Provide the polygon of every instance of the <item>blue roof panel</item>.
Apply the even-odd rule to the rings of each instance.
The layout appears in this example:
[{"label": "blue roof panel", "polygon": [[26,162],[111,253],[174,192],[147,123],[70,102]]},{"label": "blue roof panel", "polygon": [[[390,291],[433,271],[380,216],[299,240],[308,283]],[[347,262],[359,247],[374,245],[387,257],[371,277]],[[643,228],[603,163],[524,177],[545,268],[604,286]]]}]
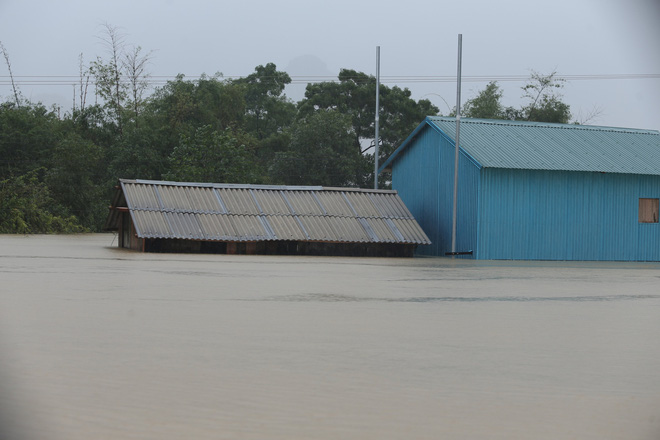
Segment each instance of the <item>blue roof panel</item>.
[{"label": "blue roof panel", "polygon": [[[468,119],[461,119],[460,130],[460,147],[483,167],[492,168],[576,171],[655,175],[660,175],[660,131],[648,130],[504,120]],[[455,141],[456,123],[455,118],[437,117],[428,117],[416,131],[426,126],[432,126],[444,133],[451,139]],[[413,142],[411,135],[388,160],[383,168],[393,162],[398,154]]]}]

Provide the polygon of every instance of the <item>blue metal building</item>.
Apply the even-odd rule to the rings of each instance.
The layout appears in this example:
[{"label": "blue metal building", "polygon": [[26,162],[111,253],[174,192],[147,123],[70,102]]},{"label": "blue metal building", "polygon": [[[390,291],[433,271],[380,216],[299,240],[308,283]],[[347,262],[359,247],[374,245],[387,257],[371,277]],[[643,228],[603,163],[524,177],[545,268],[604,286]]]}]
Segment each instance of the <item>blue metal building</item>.
[{"label": "blue metal building", "polygon": [[[474,251],[471,258],[484,259],[660,261],[660,228],[658,208],[660,195],[660,131],[498,120],[462,119],[460,130],[459,186],[458,193],[457,251]],[[440,256],[451,250],[452,215],[456,121],[452,118],[427,117],[380,168],[392,171],[392,185],[434,244],[418,248],[417,253]]]}]

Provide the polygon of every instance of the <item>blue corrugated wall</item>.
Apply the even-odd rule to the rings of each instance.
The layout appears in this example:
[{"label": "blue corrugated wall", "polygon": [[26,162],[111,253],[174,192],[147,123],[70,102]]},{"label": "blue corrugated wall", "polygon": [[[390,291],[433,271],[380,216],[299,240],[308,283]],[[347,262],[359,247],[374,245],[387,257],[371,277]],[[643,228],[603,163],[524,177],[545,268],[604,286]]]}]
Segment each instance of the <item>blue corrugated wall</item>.
[{"label": "blue corrugated wall", "polygon": [[[423,255],[443,255],[451,250],[453,189],[454,171],[454,143],[442,133],[432,127],[428,126],[419,132],[414,140],[415,147],[406,149],[398,158],[392,172],[392,187],[398,191],[402,199],[431,241],[433,245],[417,247],[417,253]],[[477,243],[479,167],[467,156],[462,151],[459,160],[459,175],[460,181],[458,203],[457,251],[476,250]]]},{"label": "blue corrugated wall", "polygon": [[660,198],[660,176],[632,175],[627,174],[494,169],[483,169],[482,180],[479,257],[485,259],[595,260],[634,261],[660,261],[660,224],[638,223],[639,198]]},{"label": "blue corrugated wall", "polygon": [[[638,219],[639,198],[660,198],[660,176],[581,172],[498,169],[481,167],[462,151],[459,162],[459,195],[457,241],[457,251],[473,250],[476,259],[584,260],[639,261],[660,261],[660,224],[639,224]],[[451,249],[454,143],[434,126],[427,126],[417,133],[413,143],[398,156],[392,170],[392,184],[433,243],[429,246],[418,246],[417,254],[442,256]]]}]

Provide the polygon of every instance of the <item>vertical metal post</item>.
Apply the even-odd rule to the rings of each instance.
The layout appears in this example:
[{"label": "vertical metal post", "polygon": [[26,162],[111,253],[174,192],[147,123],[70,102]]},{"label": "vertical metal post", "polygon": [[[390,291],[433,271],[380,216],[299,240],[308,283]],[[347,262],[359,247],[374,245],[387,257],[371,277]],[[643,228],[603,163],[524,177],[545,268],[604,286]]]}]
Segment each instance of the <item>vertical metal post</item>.
[{"label": "vertical metal post", "polygon": [[458,51],[457,74],[457,93],[456,116],[455,156],[454,169],[453,207],[452,222],[452,245],[451,252],[456,253],[457,210],[458,180],[459,162],[459,150],[460,128],[460,119],[461,109],[460,105],[461,99],[461,75],[462,53],[462,34],[458,34]]},{"label": "vertical metal post", "polygon": [[374,142],[375,146],[374,157],[375,161],[374,178],[374,189],[378,189],[378,179],[379,157],[379,107],[380,109],[379,100],[380,72],[380,46],[376,46],[376,97],[375,120],[375,137]]}]

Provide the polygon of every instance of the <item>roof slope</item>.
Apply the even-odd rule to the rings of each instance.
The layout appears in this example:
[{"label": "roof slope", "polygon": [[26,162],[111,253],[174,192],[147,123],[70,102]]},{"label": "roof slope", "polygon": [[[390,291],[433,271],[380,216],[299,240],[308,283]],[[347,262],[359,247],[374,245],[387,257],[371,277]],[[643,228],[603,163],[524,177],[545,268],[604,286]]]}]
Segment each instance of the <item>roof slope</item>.
[{"label": "roof slope", "polygon": [[[461,119],[460,130],[460,148],[483,167],[494,168],[580,171],[637,174],[660,175],[660,131],[648,130],[504,120]],[[435,117],[428,117],[388,160],[383,167],[389,166],[396,156],[410,144],[414,136],[420,129],[429,126],[440,131],[450,138],[452,142],[455,140],[456,122],[455,118]]]},{"label": "roof slope", "polygon": [[[429,240],[395,191],[368,190],[337,188],[215,184],[148,181],[122,179],[112,207],[126,206],[130,213],[140,238],[169,238],[222,241],[257,241],[272,240],[368,243],[430,244]],[[106,223],[106,229],[117,229],[119,225],[118,211],[113,208]]]}]

